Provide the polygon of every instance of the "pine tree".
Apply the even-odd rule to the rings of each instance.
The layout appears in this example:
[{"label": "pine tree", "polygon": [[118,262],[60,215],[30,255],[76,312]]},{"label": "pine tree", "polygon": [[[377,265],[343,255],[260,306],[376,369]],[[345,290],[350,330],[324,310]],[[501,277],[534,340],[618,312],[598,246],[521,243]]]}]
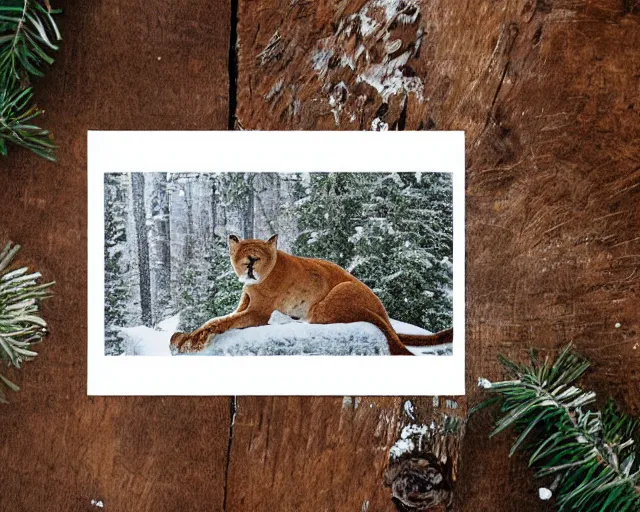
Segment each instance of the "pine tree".
[{"label": "pine tree", "polygon": [[127,198],[126,175],[111,173],[104,175],[104,201],[105,205],[104,214],[105,241],[104,248],[105,282],[105,355],[118,355],[124,352],[124,339],[118,328],[126,325],[129,291],[125,276],[128,269],[125,262],[124,251],[127,242],[126,229],[126,204]]},{"label": "pine tree", "polygon": [[222,237],[215,233],[215,225],[218,221],[217,210],[219,202],[235,214],[237,225],[243,228],[247,227],[247,183],[251,183],[244,174],[231,174],[209,175],[205,179],[199,174],[180,175],[175,178],[180,181],[184,193],[183,198],[186,224],[181,227],[186,231],[184,243],[188,243],[190,235],[198,238],[198,242],[185,252],[180,264],[179,293],[177,298],[180,315],[180,330],[189,331],[198,327],[213,317],[225,315],[233,311],[239,302],[242,286],[238,281],[230,265],[226,236]]},{"label": "pine tree", "polygon": [[451,327],[452,321],[452,191],[450,175],[432,173],[421,176],[419,180],[414,173],[394,173],[389,175],[366,175],[368,182],[361,187],[367,191],[367,197],[362,199],[362,225],[353,227],[355,231],[350,240],[354,245],[354,257],[348,267],[353,274],[371,287],[382,301],[391,317],[436,331]]},{"label": "pine tree", "polygon": [[237,225],[241,230],[243,237],[256,237],[256,208],[255,187],[258,180],[269,180],[268,176],[255,173],[225,173],[215,175],[215,184],[213,188],[217,193],[216,197],[220,203],[225,213],[224,228],[220,236],[216,233],[207,246],[208,250],[205,256],[207,270],[206,275],[206,309],[207,319],[228,314],[235,310],[239,302],[242,291],[242,284],[238,281],[230,262],[227,235],[240,232],[230,221],[228,212],[236,212],[236,216],[239,221]]},{"label": "pine tree", "polygon": [[204,306],[207,296],[206,286],[203,286],[206,273],[204,257],[206,253],[205,246],[195,243],[196,239],[194,216],[194,201],[197,196],[194,191],[198,184],[200,175],[196,173],[182,173],[174,175],[174,181],[179,187],[184,217],[181,226],[184,233],[178,276],[178,292],[177,303],[180,314],[180,330],[191,331],[208,319]]},{"label": "pine tree", "polygon": [[208,285],[208,291],[207,312],[211,318],[228,314],[235,310],[239,302],[242,291],[242,285],[238,280],[229,260],[229,248],[226,240],[216,237],[213,247],[209,262],[209,269],[207,277]]},{"label": "pine tree", "polygon": [[208,318],[208,314],[204,309],[204,302],[207,298],[205,289],[201,286],[199,286],[198,279],[200,272],[191,266],[185,266],[181,274],[180,280],[178,300],[180,315],[180,322],[178,328],[182,331],[191,331],[204,323]]},{"label": "pine tree", "polygon": [[363,180],[361,175],[349,173],[312,173],[304,176],[293,193],[298,197],[295,203],[295,209],[297,214],[299,234],[294,244],[294,253],[300,256],[325,258],[345,268],[355,258],[355,249],[350,237],[356,226],[362,225],[362,201],[366,191],[362,191]]},{"label": "pine tree", "polygon": [[182,275],[180,290],[180,330],[191,331],[212,318],[228,314],[235,310],[241,296],[242,286],[229,263],[228,246],[220,237],[216,236],[214,242],[207,245],[207,249],[197,250],[190,265],[186,266]]},{"label": "pine tree", "polygon": [[452,326],[452,183],[448,174],[372,173],[313,173],[295,189],[298,198],[295,206],[298,216],[298,227],[301,231],[294,245],[294,250],[297,255],[325,258],[345,268],[371,288],[382,301],[391,317],[436,331]]}]

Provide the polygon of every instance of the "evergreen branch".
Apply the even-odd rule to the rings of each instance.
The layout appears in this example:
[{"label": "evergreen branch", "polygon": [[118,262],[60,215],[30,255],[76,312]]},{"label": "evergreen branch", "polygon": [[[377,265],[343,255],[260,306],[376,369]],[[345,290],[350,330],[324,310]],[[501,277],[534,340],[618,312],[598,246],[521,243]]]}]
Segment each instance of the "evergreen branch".
[{"label": "evergreen branch", "polygon": [[553,363],[547,358],[540,362],[537,352],[532,352],[530,365],[519,365],[502,357],[501,362],[512,379],[494,384],[482,378],[479,384],[489,392],[497,395],[486,402],[499,402],[501,415],[491,436],[511,427],[519,434],[511,450],[510,456],[527,442],[526,448],[530,454],[529,465],[537,468],[537,477],[555,475],[555,480],[551,487],[556,492],[556,503],[560,511],[603,512],[640,510],[640,468],[635,440],[638,434],[639,421],[617,411],[613,403],[609,402],[603,411],[590,410],[586,407],[594,403],[596,394],[591,391],[585,391],[575,385],[589,367],[588,361],[572,352],[570,345],[562,350]]},{"label": "evergreen branch", "polygon": [[44,112],[29,104],[33,96],[31,88],[26,89],[13,91],[13,96],[0,96],[0,154],[6,156],[8,152],[7,143],[11,143],[30,150],[38,155],[51,161],[55,160],[54,150],[56,146],[51,142],[49,131],[28,122]]},{"label": "evergreen branch", "polygon": [[[47,324],[38,314],[38,305],[41,300],[49,296],[47,289],[55,283],[38,284],[37,280],[42,276],[39,272],[29,273],[26,267],[13,270],[8,269],[20,247],[9,242],[0,253],[0,359],[8,366],[14,366],[19,369],[23,362],[32,359],[38,354],[31,349],[34,345],[40,342],[47,332]],[[19,388],[0,373],[0,381],[16,392]],[[0,388],[0,402],[6,403],[6,397]]]},{"label": "evergreen branch", "polygon": [[53,18],[59,11],[52,10],[47,0],[43,5],[37,0],[6,0],[0,7],[0,154],[7,155],[7,143],[12,143],[30,150],[43,157],[53,161],[55,145],[51,141],[49,132],[27,122],[41,115],[42,111],[32,104],[32,93],[29,85],[31,76],[42,76],[44,67],[53,63],[50,52],[58,50],[56,42],[61,40],[60,32]]}]

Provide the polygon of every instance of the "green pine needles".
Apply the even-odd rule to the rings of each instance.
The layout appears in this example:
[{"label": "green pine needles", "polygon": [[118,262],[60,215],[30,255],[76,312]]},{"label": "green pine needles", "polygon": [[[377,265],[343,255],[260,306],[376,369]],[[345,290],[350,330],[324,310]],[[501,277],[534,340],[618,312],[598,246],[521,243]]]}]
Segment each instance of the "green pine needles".
[{"label": "green pine needles", "polygon": [[[35,344],[39,343],[46,333],[46,322],[38,315],[38,302],[48,296],[47,289],[55,283],[38,284],[37,280],[41,277],[41,273],[29,273],[26,267],[13,270],[7,270],[20,247],[9,242],[0,253],[0,359],[9,367],[14,366],[19,369],[23,362],[32,359],[38,354],[31,349]],[[20,389],[0,373],[0,381],[15,392]],[[6,403],[6,396],[0,387],[0,402]]]},{"label": "green pine needles", "polygon": [[33,120],[44,112],[33,105],[30,78],[42,76],[44,67],[53,63],[54,59],[49,54],[58,49],[57,42],[61,40],[60,33],[53,17],[58,11],[51,8],[48,0],[3,0],[0,4],[0,154],[7,156],[9,143],[28,149],[40,156],[53,161],[55,146],[52,142],[48,131],[33,124]]},{"label": "green pine needles", "polygon": [[601,412],[592,408],[596,393],[583,390],[574,384],[587,370],[589,363],[582,357],[574,353],[569,346],[561,351],[555,361],[541,360],[536,352],[532,351],[530,365],[518,365],[501,357],[501,362],[513,380],[492,383],[481,378],[479,384],[489,392],[499,395],[484,402],[481,407],[497,402],[501,413],[492,436],[512,426],[519,435],[511,450],[510,456],[519,448],[524,448],[530,455],[529,464],[537,469],[537,477],[556,477],[549,487],[554,494],[559,511],[602,512],[640,511],[640,471],[637,448],[638,434],[638,421],[619,412],[611,401]]}]

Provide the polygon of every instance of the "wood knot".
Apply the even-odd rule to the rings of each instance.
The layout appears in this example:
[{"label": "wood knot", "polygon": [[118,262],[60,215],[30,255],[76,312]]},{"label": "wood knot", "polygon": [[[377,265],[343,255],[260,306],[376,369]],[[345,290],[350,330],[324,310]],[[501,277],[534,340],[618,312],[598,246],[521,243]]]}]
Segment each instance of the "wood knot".
[{"label": "wood knot", "polygon": [[449,477],[450,469],[441,464],[435,456],[427,453],[418,457],[405,458],[392,463],[386,471],[384,481],[386,486],[391,487],[392,491],[393,501],[399,511],[404,512],[434,512],[445,511],[452,501],[453,495],[453,486]]}]

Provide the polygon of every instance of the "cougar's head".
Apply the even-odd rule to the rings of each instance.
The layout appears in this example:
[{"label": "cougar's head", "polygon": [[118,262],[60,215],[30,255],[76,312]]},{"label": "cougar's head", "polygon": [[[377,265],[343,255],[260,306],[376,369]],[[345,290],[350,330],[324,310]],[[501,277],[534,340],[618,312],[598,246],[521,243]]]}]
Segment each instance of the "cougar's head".
[{"label": "cougar's head", "polygon": [[278,235],[274,235],[267,241],[252,239],[242,240],[235,235],[229,235],[230,257],[233,268],[240,281],[246,285],[254,285],[264,280],[275,266],[277,255],[277,241]]}]

